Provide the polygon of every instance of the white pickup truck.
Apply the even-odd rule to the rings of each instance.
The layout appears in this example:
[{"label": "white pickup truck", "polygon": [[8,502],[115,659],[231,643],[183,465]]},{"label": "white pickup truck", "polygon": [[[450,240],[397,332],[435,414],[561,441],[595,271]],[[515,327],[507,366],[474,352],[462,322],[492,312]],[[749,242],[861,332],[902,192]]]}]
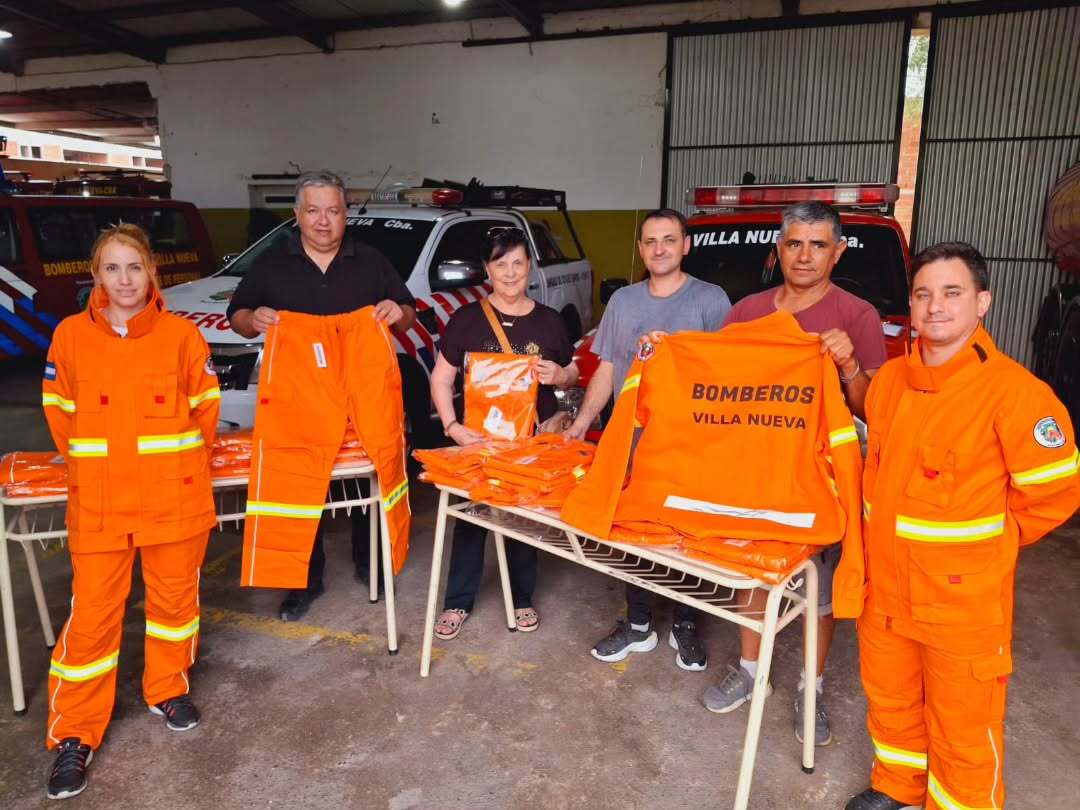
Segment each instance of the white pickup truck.
[{"label": "white pickup truck", "polygon": [[[487,229],[504,223],[524,228],[529,236],[532,267],[526,294],[561,313],[575,342],[592,324],[593,274],[567,212],[564,192],[520,187],[488,187],[471,185],[459,188],[409,188],[376,193],[366,205],[354,204],[351,193],[346,226],[351,237],[380,250],[399,272],[417,301],[417,323],[408,333],[395,335],[408,419],[415,430],[427,425],[432,411],[428,380],[435,361],[439,338],[452,312],[487,293],[481,250]],[[291,220],[275,228],[209,278],[168,288],[164,293],[169,310],[194,322],[208,341],[222,389],[221,419],[233,429],[252,426],[263,343],[233,333],[225,316],[228,303],[241,278],[261,253],[287,238],[296,221]],[[566,253],[546,221],[527,218],[521,208],[548,209],[562,218],[572,242]]]}]

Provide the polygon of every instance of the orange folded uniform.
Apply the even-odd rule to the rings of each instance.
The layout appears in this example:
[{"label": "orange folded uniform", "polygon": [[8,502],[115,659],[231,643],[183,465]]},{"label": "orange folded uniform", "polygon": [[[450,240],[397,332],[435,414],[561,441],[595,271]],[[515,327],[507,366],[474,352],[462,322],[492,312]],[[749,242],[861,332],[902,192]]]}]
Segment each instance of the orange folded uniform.
[{"label": "orange folded uniform", "polygon": [[39,497],[67,493],[67,468],[62,455],[55,452],[30,452],[18,451],[4,455],[0,460],[0,487],[6,496]]},{"label": "orange folded uniform", "polygon": [[536,404],[539,383],[535,372],[536,356],[496,353],[470,352],[466,354],[464,390],[465,406],[465,426],[497,439],[511,440],[532,436],[536,423]]},{"label": "orange folded uniform", "polygon": [[513,443],[493,440],[466,446],[453,446],[426,450],[418,449],[413,452],[414,458],[424,465],[426,472],[438,472],[445,478],[467,480],[480,470],[480,462],[484,456],[493,454],[504,448],[514,447]]},{"label": "orange folded uniform", "polygon": [[689,556],[726,568],[735,570],[766,582],[780,583],[796,568],[816,552],[816,547],[810,545],[766,540],[711,539],[703,541],[687,537],[682,544],[682,551]]}]

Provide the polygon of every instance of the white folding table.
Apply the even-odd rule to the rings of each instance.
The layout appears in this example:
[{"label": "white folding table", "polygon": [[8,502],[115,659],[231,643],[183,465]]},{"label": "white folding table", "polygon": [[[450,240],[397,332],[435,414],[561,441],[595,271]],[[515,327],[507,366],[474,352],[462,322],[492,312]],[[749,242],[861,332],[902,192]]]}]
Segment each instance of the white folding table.
[{"label": "white folding table", "polygon": [[[14,710],[17,716],[26,711],[15,617],[8,542],[20,543],[25,556],[46,647],[53,648],[56,640],[43,589],[33,545],[37,543],[44,547],[52,541],[63,543],[67,536],[65,517],[67,494],[34,497],[6,496],[0,487],[0,594]],[[398,652],[392,561],[385,513],[382,507],[377,477],[372,464],[339,465],[333,469],[324,510],[333,516],[341,508],[349,515],[354,507],[377,506],[381,523],[383,574],[386,602],[388,651],[392,656]],[[238,529],[245,517],[248,476],[213,479],[213,491],[219,529],[232,522]],[[370,523],[370,560],[376,560],[379,528],[373,519]],[[369,598],[374,604],[378,599],[378,580],[376,565],[370,567]],[[369,483],[368,495],[363,495],[360,482],[366,479]]]},{"label": "white folding table", "polygon": [[[589,536],[561,521],[553,510],[485,504],[469,500],[465,491],[439,485],[440,494],[434,540],[420,670],[421,677],[429,676],[448,519],[463,520],[490,530],[494,536],[508,630],[516,630],[504,539],[510,538],[690,606],[705,613],[749,628],[762,635],[758,671],[754,684],[734,803],[735,810],[747,808],[776,634],[804,614],[804,663],[807,684],[816,680],[818,613],[818,573],[812,561],[807,560],[775,585],[688,556],[670,548],[628,545]],[[806,773],[813,773],[816,689],[805,689],[802,767]],[[754,588],[769,591],[765,609],[755,613],[746,609]],[[805,584],[805,595],[797,591]]]}]

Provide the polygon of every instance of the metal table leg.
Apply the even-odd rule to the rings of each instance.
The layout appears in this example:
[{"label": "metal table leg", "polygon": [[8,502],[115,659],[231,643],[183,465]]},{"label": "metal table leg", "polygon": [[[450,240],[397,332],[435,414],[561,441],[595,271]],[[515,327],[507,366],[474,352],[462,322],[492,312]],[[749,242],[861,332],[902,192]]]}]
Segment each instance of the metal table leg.
[{"label": "metal table leg", "polygon": [[429,676],[437,604],[447,524],[447,512],[450,493],[444,490],[440,490],[439,502],[434,537],[426,614],[424,628],[420,669],[421,678]]}]

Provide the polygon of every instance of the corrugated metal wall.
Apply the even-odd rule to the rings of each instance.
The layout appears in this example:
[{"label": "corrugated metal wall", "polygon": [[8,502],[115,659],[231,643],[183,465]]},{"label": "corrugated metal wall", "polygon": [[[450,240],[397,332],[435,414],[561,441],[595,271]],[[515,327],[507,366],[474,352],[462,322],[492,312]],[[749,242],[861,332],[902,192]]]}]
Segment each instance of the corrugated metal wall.
[{"label": "corrugated metal wall", "polygon": [[753,172],[759,182],[818,180],[891,181],[896,177],[898,113],[907,30],[905,22],[893,21],[851,25],[677,36],[672,40],[670,116],[667,156],[666,199],[670,205],[685,209],[685,191],[695,185],[739,183],[747,170]]},{"label": "corrugated metal wall", "polygon": [[1066,7],[978,16],[936,16],[933,31],[914,225],[916,250],[943,240],[961,239],[977,246],[989,260],[994,301],[986,325],[1000,348],[1029,366],[1032,358],[1030,339],[1042,297],[1059,278],[1042,238],[1044,203],[1056,179],[1080,157],[1080,7]]}]

